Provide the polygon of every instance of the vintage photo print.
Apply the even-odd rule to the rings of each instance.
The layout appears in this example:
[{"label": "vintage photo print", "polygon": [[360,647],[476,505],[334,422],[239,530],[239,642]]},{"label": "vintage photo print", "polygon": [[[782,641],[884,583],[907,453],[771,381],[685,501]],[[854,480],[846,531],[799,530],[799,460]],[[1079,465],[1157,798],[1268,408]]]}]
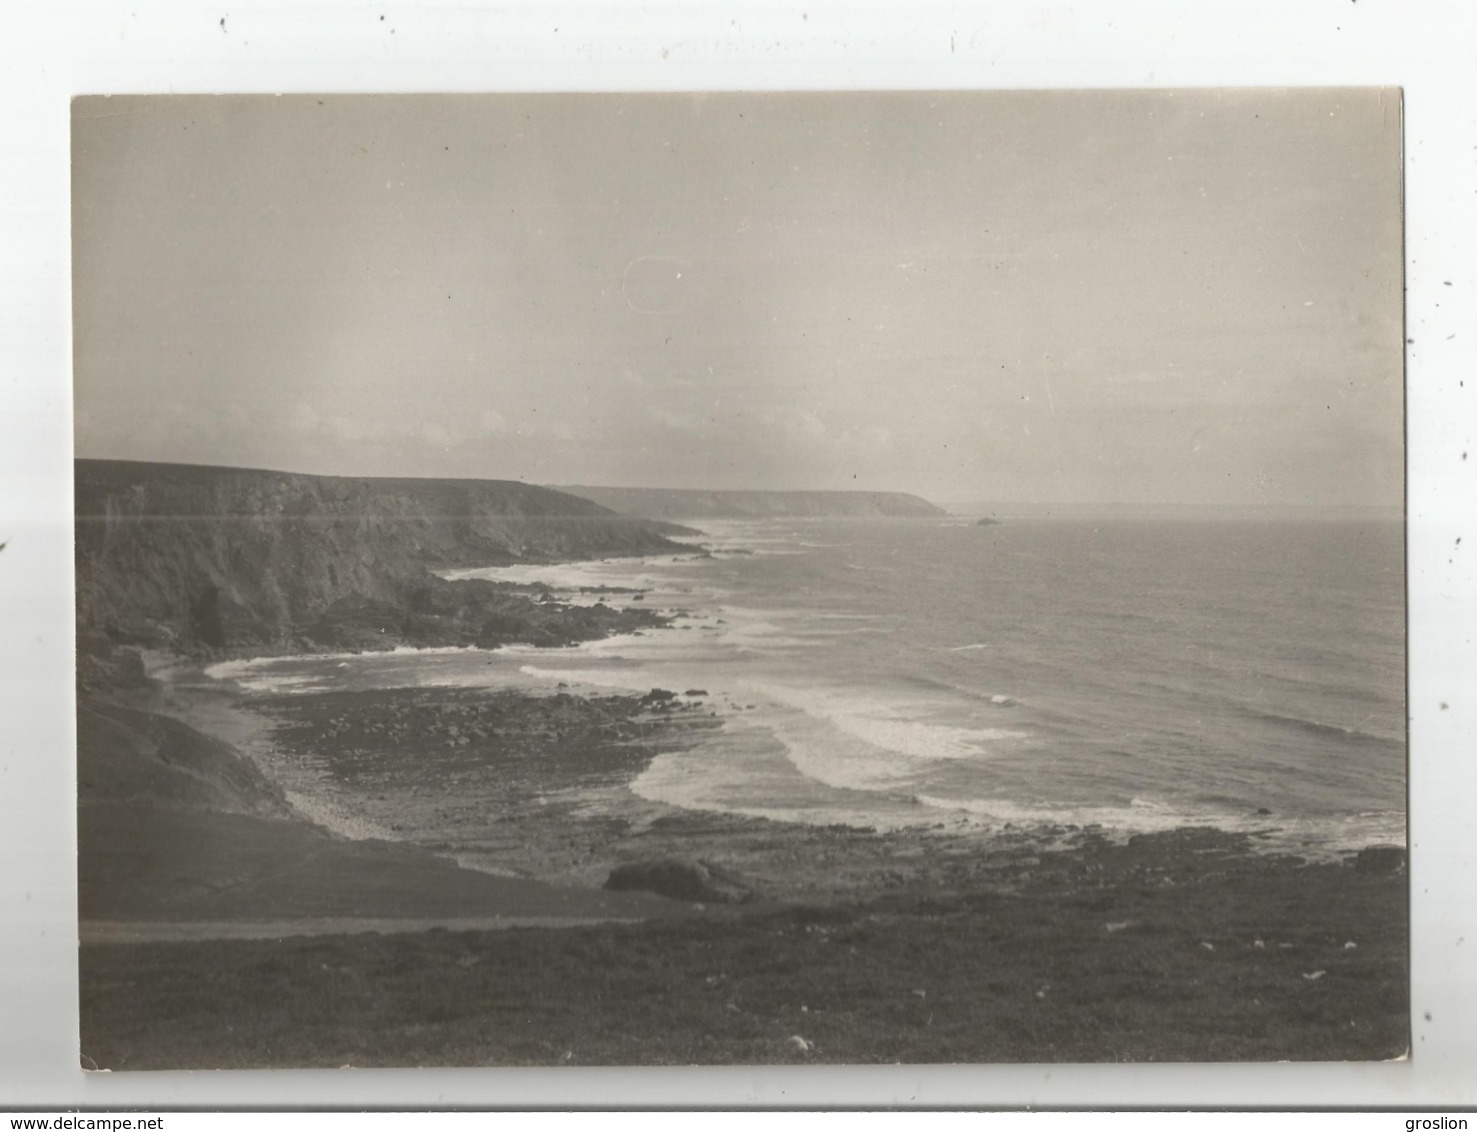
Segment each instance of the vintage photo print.
[{"label": "vintage photo print", "polygon": [[189,96],[83,97],[72,103],[80,1054],[87,1069],[1392,1060],[1409,1051],[1401,92],[1372,88],[954,92]]}]

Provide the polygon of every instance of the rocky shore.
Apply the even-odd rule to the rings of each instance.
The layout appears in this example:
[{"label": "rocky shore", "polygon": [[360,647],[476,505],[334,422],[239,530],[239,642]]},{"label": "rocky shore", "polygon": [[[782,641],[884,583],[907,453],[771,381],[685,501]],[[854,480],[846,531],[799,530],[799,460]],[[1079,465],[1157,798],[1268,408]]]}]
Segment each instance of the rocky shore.
[{"label": "rocky shore", "polygon": [[[391,826],[386,840],[346,841],[283,819],[281,789],[236,764],[234,751],[172,723],[166,761],[205,771],[203,740],[225,785],[196,826],[156,806],[144,826],[169,842],[154,850],[175,872],[146,899],[116,900],[139,880],[117,875],[117,846],[84,844],[84,860],[114,872],[92,880],[91,912],[110,924],[82,947],[83,1051],[96,1065],[114,1068],[421,1065],[1289,1059],[1387,1059],[1407,1052],[1404,852],[1389,848],[1322,865],[1260,851],[1252,837],[1184,829],[1118,840],[1092,828],[1007,829],[987,838],[938,829],[882,833],[669,810],[632,799],[623,784],[659,751],[715,724],[699,694],[595,695],[425,688],[257,698],[248,705],[279,755],[367,823]],[[214,924],[218,939],[140,930],[135,942],[119,942],[118,919]],[[665,896],[612,879],[664,873],[654,862],[693,866]],[[479,869],[457,868],[443,854],[476,842]],[[704,873],[732,897],[681,888]],[[144,727],[114,708],[103,722]],[[220,813],[244,797],[254,813]],[[85,837],[110,828],[84,816]],[[258,939],[270,919],[280,935]]]},{"label": "rocky shore", "polygon": [[626,840],[668,811],[635,798],[626,787],[658,754],[691,742],[697,732],[719,725],[701,699],[656,689],[645,695],[576,696],[559,690],[543,695],[517,691],[419,688],[281,696],[250,700],[248,707],[267,722],[272,775],[302,795],[331,799],[335,811],[346,823],[453,857],[474,868],[590,890],[600,889]]}]

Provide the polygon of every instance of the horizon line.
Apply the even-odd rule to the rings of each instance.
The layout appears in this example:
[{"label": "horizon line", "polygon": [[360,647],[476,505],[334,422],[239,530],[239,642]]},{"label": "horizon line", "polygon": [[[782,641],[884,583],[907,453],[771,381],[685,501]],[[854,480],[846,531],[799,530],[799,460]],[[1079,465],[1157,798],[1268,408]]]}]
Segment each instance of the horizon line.
[{"label": "horizon line", "polygon": [[162,459],[81,455],[73,452],[72,463],[119,464],[226,472],[246,472],[350,480],[414,480],[452,482],[497,482],[565,492],[572,488],[607,490],[718,493],[909,495],[946,510],[955,505],[973,508],[1095,508],[1149,510],[1174,509],[1208,511],[1242,510],[1357,511],[1406,514],[1407,502],[1389,503],[1309,502],[1144,501],[1075,499],[1059,500],[1040,500],[930,495],[899,488],[735,487],[669,486],[617,484],[535,482],[521,477],[486,475],[405,473],[389,474],[364,474],[313,471],[232,464],[211,464]]}]

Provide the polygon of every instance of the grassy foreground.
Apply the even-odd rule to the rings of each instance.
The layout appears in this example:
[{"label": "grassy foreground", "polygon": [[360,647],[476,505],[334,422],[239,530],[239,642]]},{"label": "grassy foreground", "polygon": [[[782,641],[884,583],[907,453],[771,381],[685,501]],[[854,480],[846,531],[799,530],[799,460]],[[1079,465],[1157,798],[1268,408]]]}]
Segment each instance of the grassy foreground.
[{"label": "grassy foreground", "polygon": [[1363,1060],[1399,1057],[1408,1051],[1405,876],[1252,854],[1244,838],[1208,830],[1141,836],[1119,847],[1088,836],[1077,847],[1002,862],[990,891],[935,893],[914,890],[862,903],[707,912],[683,919],[561,928],[83,946],[83,1054],[101,1068],[338,1066],[1281,1060]]}]

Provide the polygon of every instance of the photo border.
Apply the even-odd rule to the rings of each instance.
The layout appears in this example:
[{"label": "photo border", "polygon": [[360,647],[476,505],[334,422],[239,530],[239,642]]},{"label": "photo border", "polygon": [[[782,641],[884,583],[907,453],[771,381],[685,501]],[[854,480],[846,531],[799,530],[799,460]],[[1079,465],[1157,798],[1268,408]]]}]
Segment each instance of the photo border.
[{"label": "photo border", "polygon": [[[1477,395],[1473,342],[1477,101],[1464,52],[1475,42],[1473,13],[1454,0],[1306,4],[1144,1],[1131,5],[1026,2],[987,6],[650,4],[454,6],[311,2],[290,7],[253,1],[224,7],[69,2],[20,9],[0,51],[6,176],[0,306],[6,379],[0,401],[0,622],[11,628],[0,697],[7,732],[0,781],[0,1008],[0,1106],[472,1108],[587,1107],[1392,1107],[1473,1103],[1477,1040],[1477,878],[1466,810],[1476,803],[1472,627],[1477,574],[1457,546],[1477,495],[1473,397]],[[1407,527],[1409,607],[1412,1059],[1388,1064],[397,1070],[86,1074],[77,1068],[75,812],[70,374],[69,99],[78,94],[175,93],[999,89],[1371,85],[1403,87],[1406,113]]]}]

